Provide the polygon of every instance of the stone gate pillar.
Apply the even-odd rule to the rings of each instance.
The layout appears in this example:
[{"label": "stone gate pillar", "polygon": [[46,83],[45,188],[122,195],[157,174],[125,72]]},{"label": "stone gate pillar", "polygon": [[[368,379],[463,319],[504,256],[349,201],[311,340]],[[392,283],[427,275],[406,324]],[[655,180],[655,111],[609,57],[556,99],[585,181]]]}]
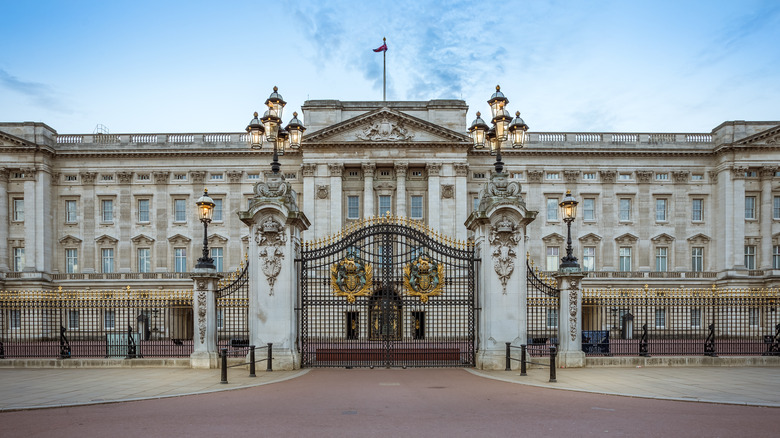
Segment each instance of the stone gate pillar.
[{"label": "stone gate pillar", "polygon": [[555,275],[560,293],[559,308],[559,322],[558,326],[559,338],[559,344],[557,356],[557,363],[559,367],[566,368],[585,367],[585,355],[582,349],[582,304],[581,281],[584,276],[580,269],[563,268]]},{"label": "stone gate pillar", "polygon": [[480,194],[479,206],[466,220],[465,226],[473,232],[478,255],[481,259],[478,287],[478,304],[481,310],[478,316],[478,345],[476,367],[482,369],[505,369],[505,346],[507,342],[518,346],[527,342],[527,291],[525,257],[525,245],[526,227],[536,217],[537,211],[528,211],[520,193],[521,187],[517,181],[509,181],[507,173],[493,173],[490,180]]},{"label": "stone gate pillar", "polygon": [[250,227],[248,262],[249,270],[249,340],[251,345],[262,346],[273,342],[273,367],[282,371],[300,368],[300,359],[297,347],[297,320],[296,307],[298,292],[298,280],[294,260],[300,256],[301,248],[300,238],[302,231],[308,229],[310,222],[297,206],[295,193],[279,172],[266,175],[266,181],[257,183],[254,190],[255,195],[250,204],[249,210],[239,212],[240,219]]},{"label": "stone gate pillar", "polygon": [[214,269],[200,268],[195,268],[195,272],[191,277],[193,281],[193,321],[194,325],[193,338],[193,352],[190,357],[192,368],[215,368],[219,367],[216,337],[216,292],[218,281],[221,276]]}]

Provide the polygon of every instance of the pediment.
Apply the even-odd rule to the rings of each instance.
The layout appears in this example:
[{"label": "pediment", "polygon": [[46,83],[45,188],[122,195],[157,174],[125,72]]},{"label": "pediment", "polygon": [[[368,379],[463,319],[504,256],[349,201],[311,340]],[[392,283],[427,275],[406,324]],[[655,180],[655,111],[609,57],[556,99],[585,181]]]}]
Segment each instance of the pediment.
[{"label": "pediment", "polygon": [[690,243],[695,244],[705,244],[710,242],[710,237],[700,233],[697,234],[692,236],[687,239]]},{"label": "pediment", "polygon": [[650,239],[653,242],[657,244],[668,244],[674,241],[675,239],[674,237],[669,235],[665,233],[662,233]]},{"label": "pediment", "polygon": [[117,243],[118,239],[111,236],[107,235],[104,234],[95,239],[96,243],[100,245],[113,245]]},{"label": "pediment", "polygon": [[589,233],[577,239],[581,242],[581,244],[589,245],[593,245],[601,243],[602,237],[597,235],[593,233]]},{"label": "pediment", "polygon": [[452,143],[470,145],[470,138],[464,134],[451,130],[413,116],[385,107],[358,116],[305,135],[303,145],[308,146],[335,144],[342,146],[351,144],[360,145],[373,144],[392,145],[427,143],[452,145]]},{"label": "pediment", "polygon": [[21,147],[34,147],[34,145],[27,141],[23,139],[7,133],[0,130],[0,147],[12,147],[16,148]]},{"label": "pediment", "polygon": [[542,241],[546,244],[551,244],[558,245],[562,244],[565,240],[565,238],[560,234],[556,233],[552,233],[542,238]]},{"label": "pediment", "polygon": [[184,236],[180,234],[175,235],[168,238],[168,241],[173,244],[185,244],[190,242],[192,240],[188,237]]},{"label": "pediment", "polygon": [[219,234],[214,233],[216,234],[213,234],[208,237],[208,241],[210,245],[214,243],[219,243],[223,244],[227,242],[228,238]]},{"label": "pediment", "polygon": [[615,241],[620,244],[631,244],[635,243],[639,240],[638,237],[630,233],[626,233],[622,235],[615,238]]},{"label": "pediment", "polygon": [[153,238],[143,234],[140,234],[130,239],[133,243],[138,244],[150,244],[154,242],[156,240]]},{"label": "pediment", "polygon": [[780,125],[774,127],[758,133],[747,137],[736,142],[736,145],[745,146],[773,146],[775,147],[780,146]]},{"label": "pediment", "polygon": [[74,236],[70,235],[65,236],[59,240],[59,243],[64,246],[73,246],[78,245],[82,243],[82,240]]}]

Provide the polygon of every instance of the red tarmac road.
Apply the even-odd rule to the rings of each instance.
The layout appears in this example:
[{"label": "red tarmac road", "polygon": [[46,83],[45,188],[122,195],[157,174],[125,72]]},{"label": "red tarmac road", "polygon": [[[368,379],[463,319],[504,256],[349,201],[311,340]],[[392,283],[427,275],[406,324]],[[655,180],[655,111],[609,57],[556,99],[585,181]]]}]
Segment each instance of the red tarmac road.
[{"label": "red tarmac road", "polygon": [[513,437],[519,436],[552,437],[606,436],[662,437],[777,437],[780,433],[780,409],[772,408],[646,399],[583,393],[527,386],[482,378],[462,369],[315,369],[301,377],[278,383],[239,390],[172,398],[110,404],[0,413],[0,437],[91,437],[95,436],[128,437],[184,436],[237,437]]}]

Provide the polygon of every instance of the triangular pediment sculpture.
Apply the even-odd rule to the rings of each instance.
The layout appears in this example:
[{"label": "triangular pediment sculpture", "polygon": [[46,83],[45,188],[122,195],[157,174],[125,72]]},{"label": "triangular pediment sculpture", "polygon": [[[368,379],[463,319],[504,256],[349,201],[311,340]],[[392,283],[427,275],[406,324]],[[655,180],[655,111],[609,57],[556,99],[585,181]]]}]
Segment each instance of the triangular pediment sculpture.
[{"label": "triangular pediment sculpture", "polygon": [[774,127],[744,138],[735,143],[736,146],[751,146],[774,147],[780,147],[780,125]]},{"label": "triangular pediment sculpture", "polygon": [[387,107],[375,110],[327,127],[306,135],[304,145],[314,146],[321,145],[337,144],[341,145],[353,143],[363,145],[367,143],[396,144],[425,143],[431,145],[439,144],[451,146],[453,143],[465,146],[471,145],[470,138],[466,135]]}]

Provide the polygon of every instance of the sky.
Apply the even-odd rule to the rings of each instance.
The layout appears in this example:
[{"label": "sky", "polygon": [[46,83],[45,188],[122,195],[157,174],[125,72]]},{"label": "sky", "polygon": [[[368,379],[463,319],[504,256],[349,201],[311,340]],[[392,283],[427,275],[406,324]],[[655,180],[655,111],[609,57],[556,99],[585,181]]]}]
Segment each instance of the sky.
[{"label": "sky", "polygon": [[61,134],[92,133],[100,123],[113,133],[241,132],[276,85],[286,101],[285,120],[309,99],[382,100],[382,54],[372,52],[387,38],[387,100],[464,99],[469,106],[467,123],[479,112],[489,113],[487,102],[498,83],[509,100],[508,111],[519,111],[532,132],[708,132],[726,120],[780,121],[780,0],[703,1],[630,0],[512,1],[342,0],[164,1],[36,1],[0,0],[0,122],[43,121]]}]

